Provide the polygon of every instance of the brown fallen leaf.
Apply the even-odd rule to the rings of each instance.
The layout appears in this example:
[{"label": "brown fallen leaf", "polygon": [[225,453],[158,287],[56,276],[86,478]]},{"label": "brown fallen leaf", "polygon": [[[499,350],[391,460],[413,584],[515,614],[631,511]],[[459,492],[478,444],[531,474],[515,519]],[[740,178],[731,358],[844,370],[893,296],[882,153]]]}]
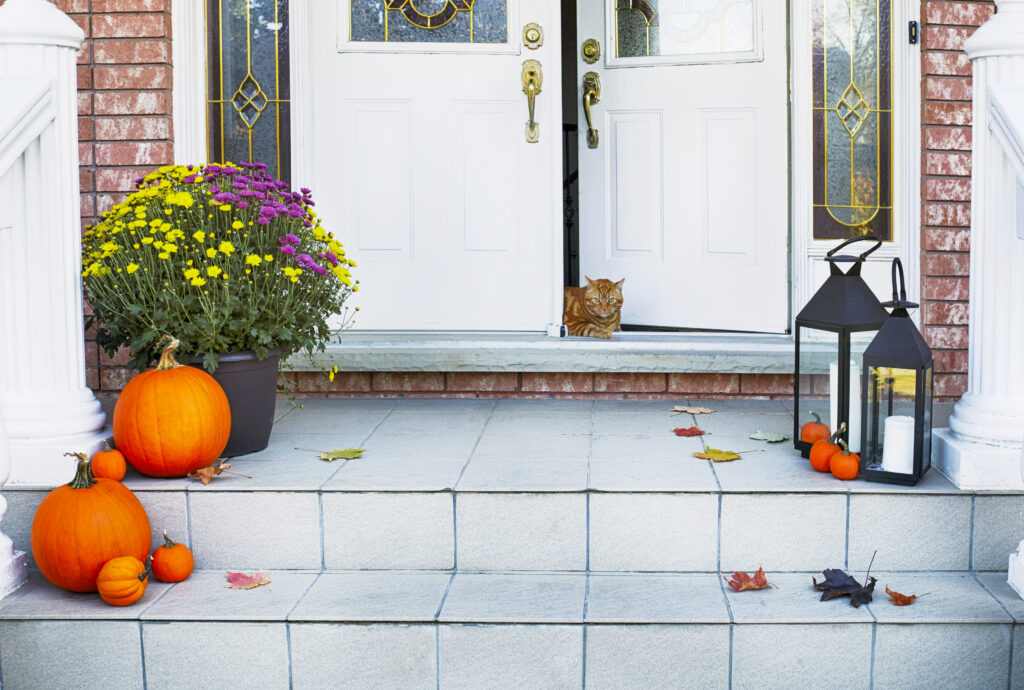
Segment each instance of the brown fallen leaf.
[{"label": "brown fallen leaf", "polygon": [[707,448],[705,452],[696,452],[693,454],[696,458],[711,460],[715,462],[724,462],[736,460],[742,457],[739,453],[734,452],[730,450],[723,450],[712,448]]},{"label": "brown fallen leaf", "polygon": [[774,585],[768,583],[763,568],[759,568],[753,575],[749,575],[743,572],[734,572],[731,580],[723,576],[730,588],[737,592],[749,590],[754,590],[774,587]]},{"label": "brown fallen leaf", "polygon": [[714,410],[708,408],[702,407],[678,406],[674,406],[672,411],[677,414],[691,414],[695,415],[704,414],[709,414],[714,413]]},{"label": "brown fallen leaf", "polygon": [[891,597],[889,603],[899,606],[907,606],[912,604],[920,596],[926,596],[924,595],[905,595],[895,591],[886,586],[884,591]]},{"label": "brown fallen leaf", "polygon": [[252,575],[248,575],[244,573],[227,571],[227,578],[228,584],[225,588],[236,589],[250,589],[271,583],[271,580],[261,569]]},{"label": "brown fallen leaf", "polygon": [[704,435],[706,432],[694,425],[687,428],[678,428],[672,429],[677,436],[684,437],[695,437]]},{"label": "brown fallen leaf", "polygon": [[214,476],[219,475],[232,466],[223,459],[221,464],[217,466],[213,465],[189,472],[186,476],[190,478],[199,478],[204,485],[208,485]]}]

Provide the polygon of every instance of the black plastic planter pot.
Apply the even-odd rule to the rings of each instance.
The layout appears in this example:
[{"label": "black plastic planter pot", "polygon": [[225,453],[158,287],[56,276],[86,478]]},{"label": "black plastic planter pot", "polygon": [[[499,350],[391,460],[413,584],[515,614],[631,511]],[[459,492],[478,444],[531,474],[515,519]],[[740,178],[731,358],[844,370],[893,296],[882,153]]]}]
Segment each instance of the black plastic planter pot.
[{"label": "black plastic planter pot", "polygon": [[[228,353],[220,356],[217,368],[212,374],[225,391],[231,409],[231,430],[228,443],[223,453],[224,457],[234,457],[263,450],[268,445],[274,419],[280,349],[273,349],[264,360],[258,360],[253,352]],[[195,358],[190,362],[191,366],[202,368],[202,358]]]}]

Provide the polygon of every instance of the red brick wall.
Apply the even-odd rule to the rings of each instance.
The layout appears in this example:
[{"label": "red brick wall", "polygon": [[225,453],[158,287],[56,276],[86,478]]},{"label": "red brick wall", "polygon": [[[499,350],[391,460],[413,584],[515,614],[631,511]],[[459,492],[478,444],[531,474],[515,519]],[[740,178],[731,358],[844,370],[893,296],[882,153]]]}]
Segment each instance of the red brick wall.
[{"label": "red brick wall", "polygon": [[956,400],[967,388],[968,275],[969,271],[971,170],[971,66],[962,50],[965,39],[995,11],[992,0],[971,1],[927,1],[922,4],[922,234],[921,238],[922,308],[923,331],[935,354],[936,372],[935,392],[937,399]]}]

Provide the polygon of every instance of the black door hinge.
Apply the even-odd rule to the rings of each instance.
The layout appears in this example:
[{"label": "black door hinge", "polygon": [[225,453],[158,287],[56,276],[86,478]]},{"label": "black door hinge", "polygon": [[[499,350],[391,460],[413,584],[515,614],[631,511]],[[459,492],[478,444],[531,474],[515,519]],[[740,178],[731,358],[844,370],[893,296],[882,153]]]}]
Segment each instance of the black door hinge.
[{"label": "black door hinge", "polygon": [[909,21],[909,44],[918,44],[919,29],[919,25],[917,21]]}]

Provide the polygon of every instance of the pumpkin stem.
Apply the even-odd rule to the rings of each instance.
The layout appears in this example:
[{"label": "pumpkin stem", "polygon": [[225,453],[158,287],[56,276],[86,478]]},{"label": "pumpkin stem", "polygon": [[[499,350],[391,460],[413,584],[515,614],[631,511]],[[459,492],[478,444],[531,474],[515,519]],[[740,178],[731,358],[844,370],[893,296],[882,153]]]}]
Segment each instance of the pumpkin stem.
[{"label": "pumpkin stem", "polygon": [[166,530],[163,530],[163,536],[165,540],[164,548],[172,548],[177,544],[169,538]]},{"label": "pumpkin stem", "polygon": [[842,438],[838,439],[838,444],[842,449],[842,453],[844,456],[848,456],[851,454],[849,448],[847,444]]},{"label": "pumpkin stem", "polygon": [[837,440],[846,430],[846,423],[842,422],[837,430],[832,435],[829,442],[834,444]]},{"label": "pumpkin stem", "polygon": [[814,417],[815,421],[815,423],[821,423],[821,418],[819,414],[811,410],[810,414]]},{"label": "pumpkin stem", "polygon": [[174,353],[181,342],[172,336],[166,335],[161,339],[160,343],[167,343],[163,347],[156,370],[161,371],[169,370],[183,366],[174,358]]},{"label": "pumpkin stem", "polygon": [[109,443],[109,439],[104,439],[104,451],[107,452],[111,451],[112,449]]},{"label": "pumpkin stem", "polygon": [[151,573],[152,567],[152,555],[149,555],[145,563],[146,569],[144,572],[139,574],[138,578],[140,582],[145,582]]},{"label": "pumpkin stem", "polygon": [[73,453],[65,453],[64,456],[74,457],[78,459],[78,463],[75,476],[69,485],[72,489],[79,489],[88,488],[95,484],[96,480],[91,469],[91,463],[88,457],[84,453],[78,452]]}]

